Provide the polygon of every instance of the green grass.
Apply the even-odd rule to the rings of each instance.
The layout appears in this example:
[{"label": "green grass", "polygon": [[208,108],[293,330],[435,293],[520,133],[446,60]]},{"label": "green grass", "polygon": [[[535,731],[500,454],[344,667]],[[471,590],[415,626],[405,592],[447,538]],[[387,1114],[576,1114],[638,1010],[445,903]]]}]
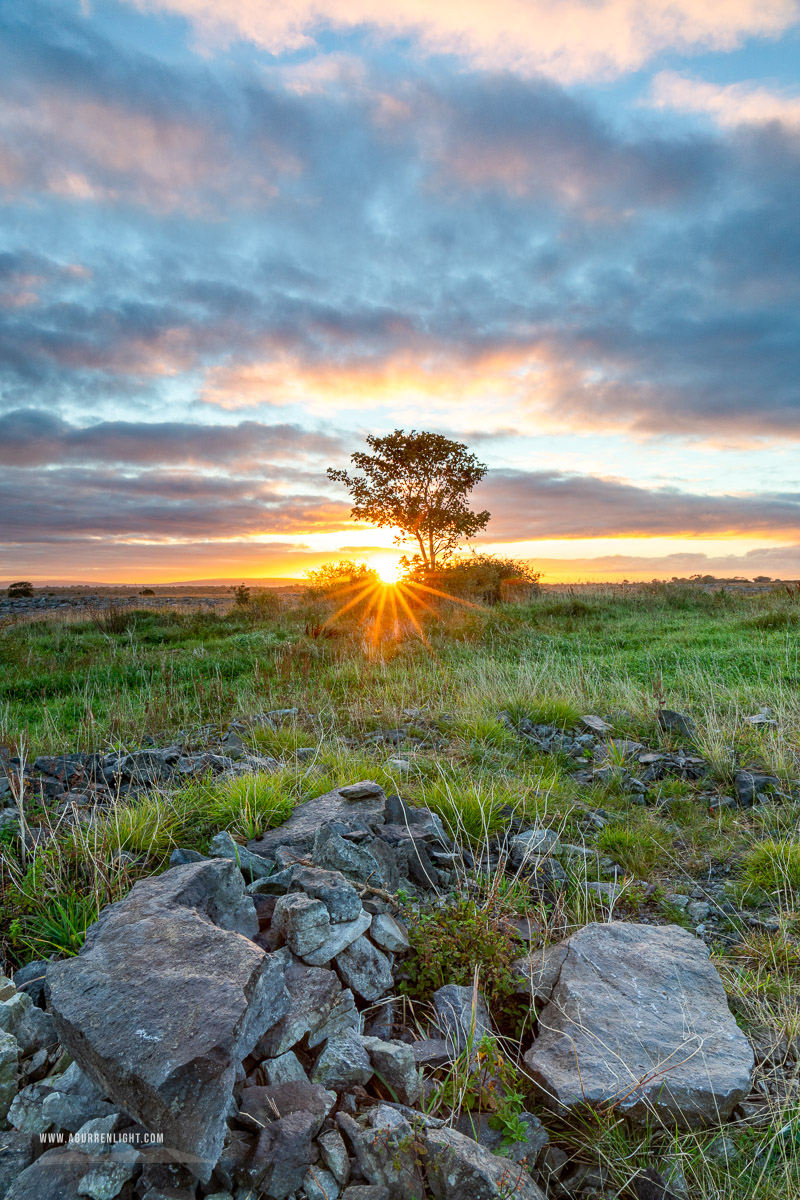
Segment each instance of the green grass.
[{"label": "green grass", "polygon": [[[521,1019],[505,975],[518,948],[501,920],[516,912],[535,916],[544,942],[558,940],[589,921],[608,919],[609,906],[587,891],[584,881],[622,873],[623,897],[613,910],[614,918],[694,924],[663,898],[672,891],[690,895],[721,879],[724,896],[758,916],[731,919],[713,953],[741,1025],[799,1038],[800,924],[793,915],[800,898],[800,800],[788,798],[751,810],[711,805],[706,794],[731,795],[735,770],[751,764],[778,775],[787,794],[800,773],[800,606],[779,592],[749,596],[661,585],[589,588],[543,593],[529,604],[485,610],[451,608],[425,624],[426,641],[412,634],[373,646],[356,621],[345,617],[333,638],[309,635],[319,620],[310,609],[181,614],[174,611],[123,612],[103,621],[39,621],[0,628],[0,743],[25,757],[67,750],[134,749],[148,741],[202,746],[233,719],[276,708],[297,708],[299,714],[276,729],[254,728],[243,735],[253,750],[280,759],[280,770],[231,779],[204,778],[119,800],[94,825],[59,826],[56,807],[31,808],[27,819],[53,827],[50,841],[24,855],[8,833],[0,846],[0,929],[10,962],[76,952],[100,909],[125,895],[136,880],[165,868],[176,845],[206,851],[213,834],[225,828],[241,843],[284,821],[295,805],[334,787],[368,777],[439,814],[450,832],[473,848],[508,830],[515,818],[541,823],[593,853],[588,864],[564,857],[569,882],[556,900],[534,896],[525,881],[480,879],[455,883],[456,907],[417,914],[411,934],[422,952],[407,986],[413,1000],[424,1002],[441,981],[471,982],[476,961],[510,1034]],[[641,1166],[680,1163],[693,1200],[772,1200],[800,1193],[797,1103],[777,1099],[764,1130],[728,1129],[739,1150],[735,1164],[719,1164],[707,1152],[718,1132],[631,1131],[614,1117],[571,1131],[547,1116],[552,1141],[578,1160],[599,1157],[609,1170],[610,1194],[629,1195],[632,1173]],[[565,756],[543,754],[509,729],[499,713],[569,729],[586,713],[611,719],[616,735],[667,746],[655,719],[659,705],[688,712],[696,723],[695,750],[711,762],[711,776],[698,783],[671,777],[652,785],[646,808],[634,802],[617,780],[581,785]],[[422,744],[365,744],[368,733],[405,724]],[[776,726],[755,730],[743,719],[768,704]],[[602,829],[587,817],[586,807],[606,811]],[[314,749],[313,762],[296,756],[306,746]]]}]

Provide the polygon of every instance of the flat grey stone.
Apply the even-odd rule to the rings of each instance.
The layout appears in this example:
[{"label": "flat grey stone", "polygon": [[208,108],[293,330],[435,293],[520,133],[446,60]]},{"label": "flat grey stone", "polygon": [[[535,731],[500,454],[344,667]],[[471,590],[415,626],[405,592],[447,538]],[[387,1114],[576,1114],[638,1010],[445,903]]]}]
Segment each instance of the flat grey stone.
[{"label": "flat grey stone", "polygon": [[276,955],[268,955],[236,929],[251,929],[256,916],[238,868],[228,859],[182,866],[137,883],[125,899],[106,910],[88,936],[78,957],[50,964],[48,971],[54,1017],[61,1042],[110,1100],[154,1132],[163,1133],[165,1146],[184,1155],[199,1178],[206,1180],[222,1149],[236,1069],[262,1036],[287,1012],[291,1001],[284,983],[285,960]]},{"label": "flat grey stone", "polygon": [[289,947],[298,957],[304,957],[320,947],[329,939],[331,930],[329,913],[322,901],[314,899],[301,892],[282,895],[276,903],[272,920],[272,929],[284,936]]},{"label": "flat grey stone", "polygon": [[337,924],[355,920],[360,916],[362,908],[361,898],[353,886],[340,872],[311,867],[297,866],[293,872],[289,892],[302,891],[325,904],[332,924]]},{"label": "flat grey stone", "polygon": [[351,1167],[350,1160],[344,1141],[338,1129],[332,1129],[317,1138],[323,1160],[326,1166],[341,1187],[346,1185],[350,1176]]},{"label": "flat grey stone", "polygon": [[487,1005],[479,992],[476,997],[471,987],[448,984],[438,989],[432,996],[439,1027],[449,1046],[453,1057],[462,1052],[470,1045],[475,1050],[483,1037],[491,1033],[491,1025]]},{"label": "flat grey stone", "polygon": [[285,970],[284,980],[289,996],[289,1005],[285,1014],[264,1035],[258,1043],[256,1054],[261,1058],[275,1058],[289,1051],[308,1035],[311,1042],[316,1031],[325,1025],[330,1018],[342,993],[342,984],[334,971],[290,961]]},{"label": "flat grey stone", "polygon": [[39,1157],[17,1177],[5,1195],[6,1200],[79,1200],[78,1186],[90,1164],[84,1156],[65,1146],[49,1150]]},{"label": "flat grey stone", "polygon": [[307,1200],[338,1200],[340,1192],[339,1185],[333,1174],[326,1169],[318,1166],[311,1166],[308,1170],[303,1180],[303,1187]]},{"label": "flat grey stone", "polygon": [[308,1081],[307,1075],[297,1056],[291,1050],[275,1058],[262,1060],[261,1067],[269,1085],[275,1085],[292,1081]]},{"label": "flat grey stone", "polygon": [[355,815],[370,825],[382,824],[384,820],[385,798],[383,791],[377,784],[369,784],[371,789],[362,799],[346,798],[338,788],[297,806],[283,825],[248,843],[248,849],[270,859],[278,847],[291,848],[300,854],[310,852],[318,829],[332,822],[341,821],[350,822]]},{"label": "flat grey stone", "polygon": [[34,1161],[34,1149],[37,1154],[40,1148],[38,1140],[34,1135],[13,1130],[7,1131],[0,1131],[0,1197],[5,1197],[12,1184]]},{"label": "flat grey stone", "polygon": [[244,846],[236,843],[229,832],[221,831],[212,838],[209,851],[210,857],[217,858],[230,859],[235,862],[248,882],[252,882],[257,879],[269,877],[271,870],[271,865],[263,857],[253,853]]},{"label": "flat grey stone", "polygon": [[18,1085],[17,1075],[19,1052],[19,1046],[13,1035],[0,1031],[0,1125],[2,1125],[9,1108],[17,1093]]},{"label": "flat grey stone", "polygon": [[424,1135],[427,1154],[427,1182],[430,1193],[434,1200],[500,1200],[545,1200],[545,1195],[532,1180],[525,1167],[493,1153],[454,1129],[445,1127],[440,1129],[426,1129]]},{"label": "flat grey stone", "polygon": [[37,1007],[26,993],[18,991],[0,1004],[0,1031],[11,1034],[19,1045],[21,1055],[27,1057],[39,1049],[54,1047],[58,1039],[52,1017]]},{"label": "flat grey stone", "polygon": [[516,990],[518,994],[529,996],[532,1001],[543,1003],[549,1001],[559,976],[562,965],[567,953],[567,943],[557,943],[531,952],[524,958],[516,960],[511,966],[518,983]]},{"label": "flat grey stone", "polygon": [[706,945],[678,926],[655,926],[613,922],[588,925],[566,941],[568,949],[551,999],[539,1016],[539,1036],[525,1056],[527,1068],[545,1102],[559,1110],[616,1105],[616,1111],[638,1122],[653,1116],[691,1128],[727,1119],[749,1089],[754,1060],[752,1048],[730,1013],[720,977],[710,962]]},{"label": "flat grey stone", "polygon": [[549,1135],[539,1119],[532,1114],[525,1112],[519,1114],[519,1122],[525,1130],[525,1136],[509,1145],[503,1145],[504,1136],[502,1131],[492,1127],[490,1115],[485,1113],[476,1114],[466,1111],[456,1121],[454,1127],[457,1131],[473,1139],[493,1154],[499,1154],[516,1163],[525,1163],[529,1169],[533,1167],[539,1154],[549,1142]]},{"label": "flat grey stone", "polygon": [[557,853],[560,847],[560,838],[557,832],[541,828],[535,828],[524,832],[512,837],[509,844],[511,863],[515,868],[527,863],[535,856],[544,856]]}]

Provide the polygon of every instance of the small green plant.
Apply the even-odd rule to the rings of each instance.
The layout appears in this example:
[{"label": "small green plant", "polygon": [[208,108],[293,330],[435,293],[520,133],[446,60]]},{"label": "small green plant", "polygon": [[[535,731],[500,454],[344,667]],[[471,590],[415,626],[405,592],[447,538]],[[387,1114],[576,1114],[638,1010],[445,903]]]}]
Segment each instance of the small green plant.
[{"label": "small green plant", "polygon": [[517,981],[512,968],[513,961],[523,955],[524,945],[507,918],[513,911],[512,905],[499,900],[481,906],[474,899],[461,897],[445,907],[408,914],[410,943],[414,952],[407,964],[401,990],[414,999],[428,1001],[437,989],[447,983],[469,986],[477,969],[480,975],[483,993],[497,1023],[502,1030],[514,1033],[529,1014],[529,1005],[516,994]]},{"label": "small green plant", "polygon": [[800,841],[768,839],[754,845],[747,854],[743,866],[743,878],[749,884],[770,894],[778,893],[790,898],[800,895]]},{"label": "small green plant", "polygon": [[598,833],[597,845],[601,853],[608,855],[627,870],[640,877],[645,876],[652,870],[659,857],[658,847],[653,838],[651,831],[645,827],[615,824],[609,824]]},{"label": "small green plant", "polygon": [[228,829],[234,836],[238,835],[248,840],[259,837],[267,830],[283,823],[291,813],[294,801],[281,774],[271,775],[259,773],[229,780],[214,791],[208,813],[208,820],[215,829]]},{"label": "small green plant", "polygon": [[54,897],[42,912],[29,920],[25,935],[21,937],[21,943],[36,957],[41,958],[56,955],[74,956],[81,950],[88,929],[97,919],[100,913],[100,904],[97,895],[71,893],[66,895]]}]

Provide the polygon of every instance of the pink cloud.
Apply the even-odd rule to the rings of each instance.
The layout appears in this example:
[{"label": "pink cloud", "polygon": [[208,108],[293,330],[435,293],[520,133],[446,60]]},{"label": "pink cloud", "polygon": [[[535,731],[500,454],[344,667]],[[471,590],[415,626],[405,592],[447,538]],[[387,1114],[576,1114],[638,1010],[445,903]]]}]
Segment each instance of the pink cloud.
[{"label": "pink cloud", "polygon": [[562,80],[614,75],[639,68],[661,49],[733,49],[747,37],[777,35],[797,20],[797,8],[791,0],[695,0],[496,0],[490,5],[481,0],[390,0],[378,7],[370,0],[297,0],[281,5],[265,3],[261,0],[134,0],[139,8],[180,13],[194,24],[201,46],[245,38],[276,54],[311,46],[315,34],[327,26],[346,30],[367,24],[389,36],[412,36],[428,51],[460,54],[478,67],[544,73]]}]

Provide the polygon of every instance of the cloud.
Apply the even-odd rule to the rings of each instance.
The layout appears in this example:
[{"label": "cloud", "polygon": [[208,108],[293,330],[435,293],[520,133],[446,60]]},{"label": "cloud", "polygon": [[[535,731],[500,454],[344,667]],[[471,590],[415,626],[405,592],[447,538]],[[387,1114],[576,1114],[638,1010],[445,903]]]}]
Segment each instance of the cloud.
[{"label": "cloud", "polygon": [[787,91],[776,91],[752,82],[745,82],[723,85],[714,84],[673,71],[662,71],[655,76],[652,83],[651,103],[656,108],[705,113],[711,116],[722,126],[730,127],[742,124],[761,124],[777,122],[800,131],[800,93]]},{"label": "cloud", "polygon": [[236,425],[215,425],[184,422],[145,422],[105,421],[82,427],[73,425],[52,414],[34,409],[13,411],[0,418],[0,464],[14,467],[57,466],[67,462],[137,465],[141,467],[170,464],[226,468],[272,469],[271,462],[276,456],[293,458],[341,453],[342,445],[338,437],[313,432],[291,424],[269,425],[247,420]]},{"label": "cloud", "polygon": [[694,575],[711,575],[722,578],[737,577],[751,579],[759,575],[766,575],[772,578],[792,580],[800,577],[800,544],[786,546],[757,548],[744,554],[710,555],[695,551],[689,551],[660,556],[653,556],[622,554],[558,559],[540,558],[534,560],[537,568],[543,572],[543,582],[553,582],[561,579],[635,581],[657,579],[688,578]]},{"label": "cloud", "polygon": [[800,492],[729,495],[694,494],[666,488],[646,488],[611,479],[549,471],[505,471],[492,471],[474,494],[475,505],[493,512],[484,540],[495,542],[561,538],[571,539],[586,538],[655,536],[698,536],[742,534],[800,535]]},{"label": "cloud", "polygon": [[[0,412],[39,406],[71,420],[78,414],[168,421],[173,412],[199,411],[214,425],[213,407],[259,413],[283,404],[289,423],[347,409],[370,411],[374,423],[464,422],[563,431],[612,430],[638,438],[673,436],[722,440],[800,437],[800,230],[795,215],[800,169],[798,139],[779,124],[675,132],[667,110],[615,126],[594,103],[538,77],[460,70],[403,61],[400,75],[376,58],[356,68],[339,56],[333,72],[225,57],[155,56],[100,36],[90,21],[71,21],[63,8],[32,0],[6,17],[10,65],[4,79],[17,180],[8,196],[9,270],[0,277]],[[52,191],[52,173],[86,177],[93,191],[82,199]],[[269,8],[260,4],[250,12],[255,23]],[[272,159],[296,166],[273,172]]]},{"label": "cloud", "polygon": [[209,541],[277,534],[322,532],[348,528],[350,507],[319,492],[315,494],[289,494],[269,482],[231,476],[198,475],[194,472],[146,470],[128,474],[110,469],[61,468],[33,474],[8,467],[0,479],[0,540],[7,542],[59,542],[65,540],[122,539]]},{"label": "cloud", "polygon": [[794,0],[729,0],[701,5],[691,0],[498,0],[493,4],[444,0],[432,5],[421,0],[389,0],[378,8],[368,0],[296,0],[284,5],[263,4],[262,0],[135,0],[141,9],[181,14],[192,22],[204,46],[225,44],[237,38],[251,40],[274,55],[309,48],[316,37],[331,30],[347,32],[364,27],[385,38],[410,37],[422,51],[433,54],[454,54],[481,69],[510,69],[523,73],[542,72],[563,80],[611,76],[637,69],[661,50],[733,49],[747,37],[776,35],[798,20]]}]

